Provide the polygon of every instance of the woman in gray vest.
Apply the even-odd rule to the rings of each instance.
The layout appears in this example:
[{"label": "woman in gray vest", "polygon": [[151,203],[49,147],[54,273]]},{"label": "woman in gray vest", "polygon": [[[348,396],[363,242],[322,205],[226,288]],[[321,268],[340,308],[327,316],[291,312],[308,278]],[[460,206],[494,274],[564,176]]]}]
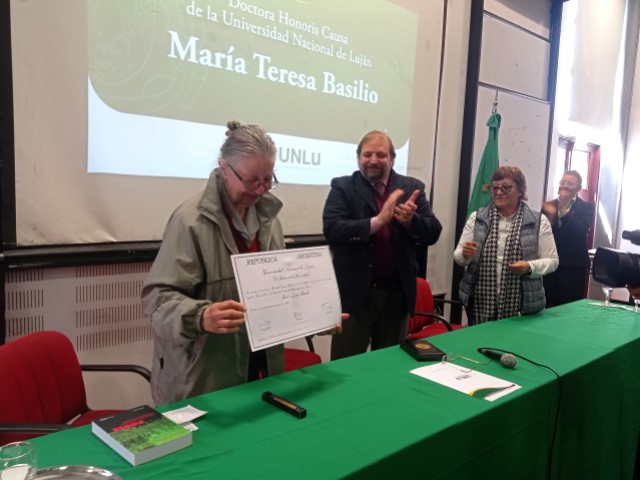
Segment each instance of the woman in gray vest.
[{"label": "woman in gray vest", "polygon": [[550,223],[544,215],[530,209],[524,201],[527,197],[526,178],[518,167],[502,166],[493,173],[490,187],[493,202],[471,214],[465,226],[454,255],[457,264],[467,268],[460,284],[459,296],[465,306],[470,325],[525,314],[531,314],[543,310],[545,303],[545,296],[541,277],[556,270],[558,266],[558,257]]}]

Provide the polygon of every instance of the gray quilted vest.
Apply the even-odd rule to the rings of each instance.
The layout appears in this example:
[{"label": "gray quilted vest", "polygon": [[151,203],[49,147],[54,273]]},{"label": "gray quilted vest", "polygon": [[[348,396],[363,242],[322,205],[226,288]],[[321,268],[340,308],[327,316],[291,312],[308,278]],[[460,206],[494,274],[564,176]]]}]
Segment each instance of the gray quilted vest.
[{"label": "gray quilted vest", "polygon": [[[469,312],[469,307],[473,294],[473,288],[478,266],[478,259],[481,254],[490,229],[490,220],[489,209],[492,205],[478,209],[474,230],[474,239],[478,244],[477,250],[479,253],[467,267],[459,287],[459,297]],[[529,208],[527,204],[523,204],[524,208],[520,236],[520,242],[524,260],[533,260],[538,258],[538,245],[540,222],[540,213]],[[545,306],[545,294],[541,278],[532,279],[528,276],[521,276],[522,285],[521,314],[532,314],[543,310]]]}]

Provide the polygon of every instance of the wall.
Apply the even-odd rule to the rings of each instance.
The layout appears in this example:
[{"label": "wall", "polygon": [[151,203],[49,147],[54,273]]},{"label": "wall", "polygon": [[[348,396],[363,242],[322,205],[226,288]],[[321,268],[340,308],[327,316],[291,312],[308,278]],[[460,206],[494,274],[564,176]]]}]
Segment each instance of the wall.
[{"label": "wall", "polygon": [[455,225],[457,194],[457,186],[459,174],[459,160],[461,152],[460,133],[462,129],[465,94],[466,69],[468,46],[470,13],[471,9],[470,2],[463,0],[449,0],[447,8],[447,18],[442,75],[442,86],[438,119],[438,133],[436,143],[435,168],[433,190],[433,208],[436,215],[441,221],[443,228],[439,241],[429,249],[427,278],[431,285],[433,291],[445,293],[450,299],[450,288],[452,276],[451,261],[456,241],[455,234]]},{"label": "wall", "polygon": [[497,100],[496,108],[502,117],[499,139],[499,165],[512,165],[521,168],[527,180],[529,205],[536,209],[541,206],[544,196],[544,187],[546,176],[547,150],[550,132],[551,104],[548,89],[549,65],[551,58],[550,27],[550,15],[551,2],[530,2],[511,0],[505,2],[485,1],[479,81],[480,85],[478,95],[472,175],[472,185],[480,162],[488,130],[485,124],[491,113],[493,100]]},{"label": "wall", "polygon": [[[152,348],[152,331],[150,323],[143,318],[140,294],[142,285],[151,263],[136,263],[43,269],[33,269],[9,272],[6,277],[5,288],[6,307],[5,312],[7,340],[35,331],[44,330],[57,330],[68,336],[73,343],[81,363],[130,363],[150,367]],[[151,402],[148,383],[136,374],[118,373],[85,372],[89,406],[93,408],[131,407]]]}]

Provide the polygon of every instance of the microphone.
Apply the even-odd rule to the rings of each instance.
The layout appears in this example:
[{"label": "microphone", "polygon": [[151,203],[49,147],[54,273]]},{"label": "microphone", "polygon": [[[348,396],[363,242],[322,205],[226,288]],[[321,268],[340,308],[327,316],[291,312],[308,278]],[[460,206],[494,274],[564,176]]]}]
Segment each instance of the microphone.
[{"label": "microphone", "polygon": [[509,368],[514,368],[517,362],[516,358],[513,354],[507,353],[503,353],[493,350],[485,348],[480,347],[477,352],[481,353],[491,359],[498,360],[504,367]]},{"label": "microphone", "polygon": [[622,238],[629,241],[633,244],[636,245],[640,245],[640,230],[634,230],[632,231],[628,230],[624,230],[622,233]]}]

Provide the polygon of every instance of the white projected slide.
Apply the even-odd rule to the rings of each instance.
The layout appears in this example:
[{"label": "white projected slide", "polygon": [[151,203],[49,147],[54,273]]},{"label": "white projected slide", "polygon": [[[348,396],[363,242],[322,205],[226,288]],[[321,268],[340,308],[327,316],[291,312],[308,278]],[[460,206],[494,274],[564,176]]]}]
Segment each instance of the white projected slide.
[{"label": "white projected slide", "polygon": [[[282,183],[328,185],[333,177],[351,173],[354,147],[365,123],[387,131],[399,148],[395,169],[406,174],[408,142],[413,91],[417,14],[385,0],[353,0],[340,3],[340,16],[326,8],[329,2],[296,2],[280,0],[267,2],[195,0],[130,0],[121,3],[110,0],[89,0],[89,111],[88,172],[98,173],[205,178],[210,174],[211,138],[223,138],[228,119],[250,119],[273,132],[278,147],[277,174]],[[403,25],[393,36],[382,35],[373,25]],[[353,22],[367,10],[366,21]]]},{"label": "white projected slide", "polygon": [[217,160],[228,120],[260,125],[270,133],[278,148],[275,172],[281,184],[272,192],[285,204],[279,216],[286,235],[322,234],[322,209],[333,177],[350,174],[357,169],[356,145],[364,134],[374,129],[386,131],[395,143],[397,154],[395,169],[423,180],[429,188],[433,161],[444,0],[29,0],[10,0],[15,160],[16,246],[59,245],[160,240],[169,215],[179,204],[202,189]]},{"label": "white projected slide", "polygon": [[[89,83],[89,139],[88,172],[93,173],[106,173],[207,179],[211,171],[212,138],[224,138],[227,127],[177,120],[122,113],[112,109],[101,100]],[[278,147],[276,174],[280,183],[316,185],[328,185],[332,178],[353,172],[355,144],[280,134],[270,134]],[[406,174],[407,164],[408,144],[396,148],[395,171]]]}]

